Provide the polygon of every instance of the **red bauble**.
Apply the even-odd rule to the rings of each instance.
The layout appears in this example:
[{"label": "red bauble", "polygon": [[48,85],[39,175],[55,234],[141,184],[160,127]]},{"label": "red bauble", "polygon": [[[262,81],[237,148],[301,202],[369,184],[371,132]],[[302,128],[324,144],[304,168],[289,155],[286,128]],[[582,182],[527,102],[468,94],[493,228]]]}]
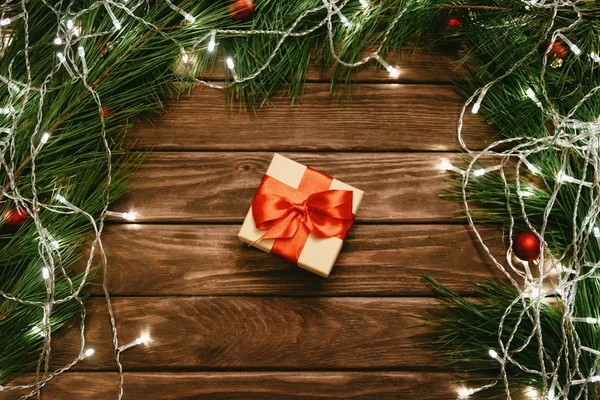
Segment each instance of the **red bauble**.
[{"label": "red bauble", "polygon": [[450,28],[458,28],[462,26],[462,22],[459,18],[455,17],[450,17],[447,22],[447,27]]},{"label": "red bauble", "polygon": [[540,254],[540,241],[534,233],[530,232],[523,232],[516,236],[513,242],[513,252],[519,259],[524,260],[530,262],[535,260],[539,258]]},{"label": "red bauble", "polygon": [[3,217],[3,221],[5,225],[13,227],[17,227],[23,225],[29,216],[24,209],[16,209],[10,208],[4,213]]},{"label": "red bauble", "polygon": [[253,15],[254,11],[254,4],[253,0],[231,0],[228,9],[232,17],[237,20],[246,20],[250,19]]},{"label": "red bauble", "polygon": [[549,41],[542,44],[539,49],[539,53],[544,54],[550,47],[549,57],[557,57],[561,59],[565,59],[568,54],[568,49],[561,43],[557,41],[551,42],[553,41]]},{"label": "red bauble", "polygon": [[106,116],[110,114],[111,112],[111,110],[110,109],[106,107],[102,107],[102,110],[103,116]]}]

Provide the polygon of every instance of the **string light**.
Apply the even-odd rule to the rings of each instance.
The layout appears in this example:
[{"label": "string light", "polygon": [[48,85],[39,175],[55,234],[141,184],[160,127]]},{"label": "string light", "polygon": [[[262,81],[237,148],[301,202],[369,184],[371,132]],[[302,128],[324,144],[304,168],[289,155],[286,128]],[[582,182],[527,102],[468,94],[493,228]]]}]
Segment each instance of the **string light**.
[{"label": "string light", "polygon": [[[39,328],[39,327],[34,325],[31,329],[31,331],[35,334],[37,334],[41,336],[41,337],[45,337],[46,333]],[[48,278],[43,278],[46,279]]]},{"label": "string light", "polygon": [[85,54],[85,50],[83,46],[78,46],[78,54],[80,58],[82,65],[83,72],[84,76],[87,76],[89,74],[89,70],[87,64]]},{"label": "string light", "polygon": [[360,3],[362,8],[365,9],[369,7],[369,2],[366,0],[359,0]]},{"label": "string light", "polygon": [[50,134],[48,132],[44,132],[42,136],[41,137],[40,141],[42,144],[46,144],[48,141],[50,137]]},{"label": "string light", "polygon": [[74,28],[74,24],[73,20],[70,19],[66,21],[66,25],[67,29],[72,30]]},{"label": "string light", "polygon": [[67,72],[73,77],[74,76],[73,71],[70,66],[69,66],[65,57],[63,53],[58,51],[57,56],[60,62],[64,67]]},{"label": "string light", "polygon": [[103,3],[105,8],[106,9],[110,19],[111,19],[113,25],[115,30],[117,31],[121,30],[122,26],[120,22],[116,17],[110,7],[107,3]]},{"label": "string light", "polygon": [[581,49],[567,38],[565,35],[560,32],[558,32],[557,35],[558,36],[569,46],[571,50],[575,55],[579,55],[581,53]]},{"label": "string light", "polygon": [[599,63],[600,63],[600,54],[599,56],[596,52],[592,51],[591,53],[590,51],[590,57],[594,62]]},{"label": "string light", "polygon": [[92,348],[89,348],[85,350],[81,358],[82,359],[84,359],[92,356],[95,352],[96,351]]},{"label": "string light", "polygon": [[212,30],[214,31],[211,31],[210,39],[207,48],[207,50],[210,52],[214,51],[216,44],[215,40],[216,38],[216,31]]},{"label": "string light", "polygon": [[475,393],[474,390],[469,388],[464,387],[457,390],[459,399],[465,399],[469,397]]},{"label": "string light", "polygon": [[598,319],[593,317],[584,317],[586,318],[578,317],[571,317],[571,320],[574,322],[581,322],[589,324],[598,324]]},{"label": "string light", "polygon": [[129,221],[135,221],[137,217],[137,213],[135,212],[122,212],[106,211],[106,215],[109,216],[117,217],[122,218]]},{"label": "string light", "polygon": [[390,78],[398,78],[400,75],[400,70],[396,67],[392,66],[384,60],[382,59],[378,59],[379,63],[388,71]]},{"label": "string light", "polygon": [[501,358],[500,358],[498,354],[494,349],[490,349],[488,352],[489,356],[497,361],[501,363],[503,362]]},{"label": "string light", "polygon": [[44,280],[46,280],[50,278],[50,273],[48,268],[44,267],[42,269],[42,276]]},{"label": "string light", "polygon": [[117,351],[122,352],[135,346],[148,343],[150,341],[150,337],[147,333],[143,333],[140,337],[136,338],[135,340],[124,345],[119,347]]},{"label": "string light", "polygon": [[528,387],[525,391],[525,395],[530,399],[534,400],[538,400],[539,398],[539,393],[536,389],[532,387]]},{"label": "string light", "polygon": [[1,19],[0,20],[0,26],[6,26],[10,24],[12,22],[10,18],[3,18]]}]

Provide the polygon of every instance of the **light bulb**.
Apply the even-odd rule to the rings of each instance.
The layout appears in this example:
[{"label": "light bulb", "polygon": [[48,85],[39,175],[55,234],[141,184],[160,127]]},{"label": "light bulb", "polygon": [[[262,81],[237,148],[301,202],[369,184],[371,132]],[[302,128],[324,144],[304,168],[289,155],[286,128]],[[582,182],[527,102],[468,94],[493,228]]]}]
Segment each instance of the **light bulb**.
[{"label": "light bulb", "polygon": [[96,351],[92,348],[87,348],[89,349],[86,349],[84,353],[84,357],[88,357],[92,356],[95,352]]},{"label": "light bulb", "polygon": [[600,238],[600,227],[597,227],[597,226],[593,228],[593,233],[596,238]]},{"label": "light bulb", "polygon": [[183,63],[187,63],[189,60],[189,56],[184,52],[182,55],[182,61]]},{"label": "light bulb", "polygon": [[458,395],[460,399],[464,399],[470,397],[473,393],[474,395],[474,390],[469,388],[463,387],[458,390]]},{"label": "light bulb", "polygon": [[400,71],[397,67],[389,66],[386,68],[389,74],[390,78],[398,78],[400,75]]},{"label": "light bulb", "polygon": [[48,268],[44,267],[42,270],[42,278],[46,280],[50,278],[50,273]]},{"label": "light bulb", "polygon": [[446,159],[442,159],[438,166],[439,166],[440,169],[443,170],[447,171],[452,169],[453,167],[453,165]]},{"label": "light bulb", "polygon": [[54,37],[53,43],[57,45],[61,45],[63,42],[61,38],[60,37],[56,37],[55,39]]},{"label": "light bulb", "polygon": [[2,18],[4,19],[0,19],[0,26],[4,26],[8,25],[12,22],[10,18]]},{"label": "light bulb", "polygon": [[66,25],[67,29],[71,30],[72,28],[73,30],[74,24],[73,20],[70,19],[66,21]]},{"label": "light bulb", "polygon": [[214,51],[216,44],[215,39],[216,35],[216,31],[212,31],[211,34],[207,49],[210,52]]},{"label": "light bulb", "polygon": [[485,169],[479,168],[481,169],[478,169],[474,171],[473,170],[473,175],[476,176],[482,176],[486,173]]},{"label": "light bulb", "polygon": [[48,132],[44,132],[41,138],[40,137],[40,142],[43,144],[47,143],[50,137],[50,134]]},{"label": "light bulb", "polygon": [[232,58],[231,57],[227,57],[226,61],[228,68],[232,70],[234,67],[234,63]]},{"label": "light bulb", "polygon": [[184,17],[188,22],[193,24],[195,21],[196,20],[195,17],[184,11],[183,10],[182,14]]},{"label": "light bulb", "polygon": [[364,9],[369,7],[369,4],[367,0],[359,0],[360,3],[362,8]]}]

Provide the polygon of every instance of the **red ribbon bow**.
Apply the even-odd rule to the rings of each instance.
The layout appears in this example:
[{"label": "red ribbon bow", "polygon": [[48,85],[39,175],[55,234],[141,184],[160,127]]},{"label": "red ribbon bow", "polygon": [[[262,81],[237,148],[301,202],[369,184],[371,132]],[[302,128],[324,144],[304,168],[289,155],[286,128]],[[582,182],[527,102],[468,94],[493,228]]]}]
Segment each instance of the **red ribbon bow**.
[{"label": "red ribbon bow", "polygon": [[259,240],[266,239],[288,239],[293,238],[301,225],[305,224],[309,231],[317,237],[322,238],[337,236],[343,238],[354,222],[355,216],[352,211],[353,192],[346,190],[329,190],[311,194],[302,203],[296,203],[285,197],[270,193],[256,195],[252,202],[253,217],[257,228],[261,230],[269,229]]}]

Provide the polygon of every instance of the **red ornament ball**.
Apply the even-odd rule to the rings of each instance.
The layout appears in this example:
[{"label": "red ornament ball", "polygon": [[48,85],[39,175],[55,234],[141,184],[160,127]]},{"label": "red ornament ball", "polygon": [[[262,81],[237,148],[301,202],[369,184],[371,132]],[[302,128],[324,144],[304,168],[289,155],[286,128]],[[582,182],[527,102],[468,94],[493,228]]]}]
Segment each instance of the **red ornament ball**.
[{"label": "red ornament ball", "polygon": [[539,258],[540,254],[540,241],[534,233],[530,232],[523,232],[516,236],[513,242],[513,252],[519,259],[524,260],[530,262],[535,260]]},{"label": "red ornament ball", "polygon": [[231,0],[228,9],[232,17],[237,20],[246,20],[250,19],[253,15],[254,11],[254,4],[253,0]]},{"label": "red ornament ball", "polygon": [[16,209],[10,208],[4,213],[3,217],[3,221],[5,225],[13,227],[17,227],[23,225],[29,216],[27,212],[23,209]]},{"label": "red ornament ball", "polygon": [[462,26],[462,22],[459,18],[455,17],[450,17],[447,22],[447,27],[450,28],[458,28]]},{"label": "red ornament ball", "polygon": [[107,115],[111,114],[111,110],[110,109],[106,107],[102,107],[102,110],[103,116],[107,116]]},{"label": "red ornament ball", "polygon": [[568,54],[568,49],[561,43],[557,41],[547,41],[540,46],[539,51],[540,54],[544,54],[550,47],[549,56],[552,57],[557,57],[561,59],[565,59]]}]

